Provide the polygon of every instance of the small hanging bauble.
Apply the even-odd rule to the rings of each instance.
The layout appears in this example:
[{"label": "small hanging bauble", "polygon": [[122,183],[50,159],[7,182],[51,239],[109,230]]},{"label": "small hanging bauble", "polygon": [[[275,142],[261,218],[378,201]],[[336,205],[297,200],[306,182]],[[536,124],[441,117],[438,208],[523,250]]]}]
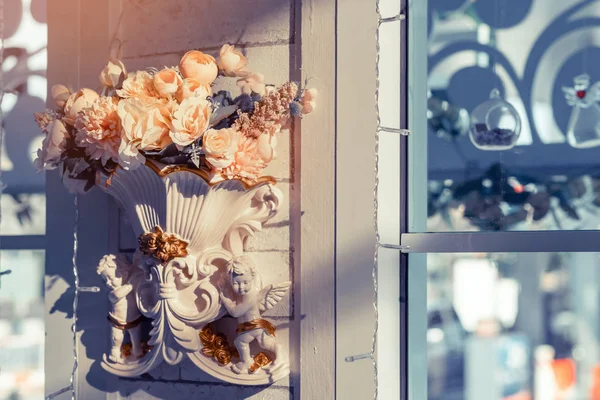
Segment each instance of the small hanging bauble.
[{"label": "small hanging bauble", "polygon": [[588,148],[600,145],[600,107],[597,102],[600,101],[600,83],[597,83],[590,87],[590,77],[584,74],[574,78],[574,87],[563,87],[563,91],[568,104],[572,106],[573,108],[569,121],[567,131],[567,140],[570,145],[576,148]]},{"label": "small hanging bauble", "polygon": [[473,144],[478,148],[484,150],[493,150],[497,151],[510,149],[515,145],[519,137],[521,128],[521,122],[520,117],[517,111],[512,105],[501,98],[498,89],[493,89],[490,95],[490,99],[476,107],[471,114],[470,133],[470,138]]}]

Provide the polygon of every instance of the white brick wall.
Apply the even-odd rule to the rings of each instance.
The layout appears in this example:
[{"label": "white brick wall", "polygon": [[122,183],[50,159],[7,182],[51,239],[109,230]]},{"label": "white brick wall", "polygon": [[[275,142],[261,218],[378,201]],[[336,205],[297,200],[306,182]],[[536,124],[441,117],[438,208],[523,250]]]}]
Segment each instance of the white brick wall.
[{"label": "white brick wall", "polygon": [[[295,58],[294,50],[295,0],[254,0],[250,1],[228,0],[178,0],[160,1],[140,0],[137,7],[131,1],[124,17],[120,36],[123,41],[123,60],[129,70],[177,65],[182,54],[189,49],[199,49],[215,56],[223,43],[235,44],[243,50],[249,61],[249,69],[264,73],[267,83],[280,84],[299,74],[289,68]],[[139,379],[119,379],[117,399],[181,399],[185,398],[204,399],[265,399],[280,400],[293,398],[293,381],[287,378],[268,387],[243,387],[221,382],[202,372],[188,360],[176,366],[164,365]],[[247,248],[257,264],[265,285],[292,279],[294,275],[293,246],[290,241],[290,200],[299,197],[292,187],[291,176],[294,161],[290,154],[294,141],[293,132],[279,135],[278,156],[264,173],[275,177],[285,197],[279,212],[255,237],[249,240]],[[291,338],[299,338],[298,325],[295,320],[294,303],[295,288],[292,288],[290,295],[280,304],[266,314],[278,327],[278,339],[288,346]],[[121,213],[119,246],[126,251],[135,247],[135,239]],[[232,78],[228,83],[216,88],[239,92]],[[292,366],[292,375],[300,373]],[[291,347],[298,350],[299,344]]]}]

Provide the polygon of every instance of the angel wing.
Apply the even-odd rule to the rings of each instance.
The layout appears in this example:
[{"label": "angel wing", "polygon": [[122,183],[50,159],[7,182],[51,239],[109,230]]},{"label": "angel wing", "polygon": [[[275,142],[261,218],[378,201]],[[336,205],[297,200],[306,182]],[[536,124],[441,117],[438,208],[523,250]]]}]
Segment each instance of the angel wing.
[{"label": "angel wing", "polygon": [[262,312],[266,311],[274,307],[285,295],[287,291],[290,287],[292,282],[290,280],[285,282],[273,285],[269,285],[261,290],[259,298],[260,299],[259,306],[259,310]]},{"label": "angel wing", "polygon": [[576,104],[578,99],[576,94],[576,90],[574,88],[570,87],[562,87],[562,90],[568,105],[573,106]]}]

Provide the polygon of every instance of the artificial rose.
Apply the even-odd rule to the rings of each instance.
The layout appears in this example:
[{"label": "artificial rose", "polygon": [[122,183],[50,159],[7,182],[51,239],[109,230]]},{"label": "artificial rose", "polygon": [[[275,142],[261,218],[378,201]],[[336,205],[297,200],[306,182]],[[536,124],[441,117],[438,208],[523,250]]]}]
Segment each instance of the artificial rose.
[{"label": "artificial rose", "polygon": [[233,77],[236,76],[240,76],[245,73],[244,68],[247,63],[247,59],[239,50],[235,50],[234,45],[224,44],[221,49],[218,62],[218,66],[225,76]]},{"label": "artificial rose", "polygon": [[173,142],[179,147],[187,146],[202,136],[209,126],[211,111],[211,103],[203,97],[187,97],[179,106],[173,115],[172,124],[170,135]]},{"label": "artificial rose", "polygon": [[118,99],[113,97],[100,97],[90,106],[79,113],[75,123],[75,127],[77,131],[75,138],[78,146],[85,148],[86,152],[92,159],[100,160],[104,166],[110,160],[117,162],[119,161],[119,148],[121,143],[122,133],[121,122],[117,111]]},{"label": "artificial rose", "polygon": [[316,98],[318,94],[317,89],[311,88],[312,89],[305,90],[299,102],[303,105],[301,110],[302,114],[308,114],[312,112],[316,107]]},{"label": "artificial rose", "polygon": [[262,96],[266,93],[266,86],[264,82],[264,75],[260,73],[249,73],[237,81],[238,86],[244,94],[250,94],[253,92],[258,94]]},{"label": "artificial rose", "polygon": [[140,99],[131,98],[126,100],[121,100],[118,105],[118,112],[125,135],[126,140],[133,143],[136,147],[142,150],[159,150],[165,147],[171,143],[169,136],[170,114],[170,110],[168,106],[158,102],[146,102]]},{"label": "artificial rose", "polygon": [[161,103],[156,100],[153,102],[146,99],[132,98],[120,101],[118,107],[118,114],[120,118],[124,134],[119,149],[119,164],[125,169],[134,169],[145,163],[145,158],[139,150],[159,150],[164,148],[170,144],[171,140],[169,136],[170,114],[171,112],[170,103],[166,105]]},{"label": "artificial rose", "polygon": [[171,68],[166,68],[154,74],[154,86],[156,90],[160,96],[165,98],[169,98],[180,90],[183,83],[183,81],[179,74],[175,69]]},{"label": "artificial rose", "polygon": [[150,98],[155,98],[159,97],[158,92],[155,90],[153,77],[147,71],[135,71],[137,72],[130,73],[123,83],[122,88],[117,91],[118,96],[126,99],[129,98],[139,98],[143,99]]},{"label": "artificial rose", "polygon": [[52,98],[59,109],[63,109],[67,101],[71,94],[71,92],[65,85],[59,84],[54,84],[51,89],[51,94]]},{"label": "artificial rose", "polygon": [[203,149],[206,156],[206,160],[215,168],[222,169],[228,167],[233,161],[235,152],[237,151],[238,147],[237,143],[239,134],[234,128],[225,128],[220,130],[210,129],[204,134],[203,141]]},{"label": "artificial rose", "polygon": [[64,110],[65,115],[62,120],[68,125],[73,126],[77,117],[78,113],[82,111],[85,108],[89,107],[99,96],[96,92],[90,89],[84,88],[75,93],[71,94],[65,103]]},{"label": "artificial rose", "polygon": [[179,91],[175,95],[177,100],[181,103],[186,99],[190,97],[200,97],[205,99],[212,95],[212,91],[209,85],[204,85],[194,79],[186,78],[181,85]]},{"label": "artificial rose", "polygon": [[227,179],[241,178],[253,181],[256,181],[262,171],[266,166],[266,164],[257,151],[257,140],[239,134],[237,144],[237,148],[233,157],[233,162],[228,166],[220,171]]},{"label": "artificial rose", "polygon": [[56,168],[60,161],[62,153],[65,151],[67,140],[70,136],[66,126],[61,120],[55,120],[47,126],[48,135],[44,139],[41,147],[37,152],[37,158],[34,162],[35,168],[40,172],[43,170],[52,170]]},{"label": "artificial rose", "polygon": [[123,63],[119,60],[115,60],[115,62],[109,61],[100,74],[99,79],[102,84],[110,88],[115,88],[119,87],[127,77],[127,72],[125,67]]},{"label": "artificial rose", "polygon": [[187,52],[181,59],[179,67],[184,78],[190,78],[194,79],[203,85],[210,85],[216,78],[218,74],[218,69],[214,57],[195,50]]}]

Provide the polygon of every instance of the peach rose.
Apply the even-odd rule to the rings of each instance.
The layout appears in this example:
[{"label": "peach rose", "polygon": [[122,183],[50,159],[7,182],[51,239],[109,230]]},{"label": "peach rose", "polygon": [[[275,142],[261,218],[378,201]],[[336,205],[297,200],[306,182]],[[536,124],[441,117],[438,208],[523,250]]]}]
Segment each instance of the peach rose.
[{"label": "peach rose", "polygon": [[133,169],[142,164],[145,159],[139,150],[159,150],[164,148],[170,144],[171,140],[169,136],[171,120],[170,119],[171,110],[169,106],[156,101],[154,103],[140,99],[131,98],[126,100],[121,100],[118,105],[118,114],[120,118],[124,134],[119,149],[119,164],[126,169]]},{"label": "peach rose", "polygon": [[147,71],[137,71],[133,73],[130,73],[123,83],[121,89],[117,90],[117,95],[125,99],[130,98],[145,98],[160,97],[155,89],[153,78]]},{"label": "peach rose", "polygon": [[68,125],[73,126],[77,117],[77,114],[85,108],[89,107],[99,96],[96,92],[90,89],[84,88],[75,93],[71,94],[65,103],[64,110],[65,115],[62,120]]},{"label": "peach rose", "polygon": [[179,65],[180,71],[184,78],[190,78],[194,79],[203,85],[210,85],[216,78],[218,74],[218,69],[214,57],[195,50],[187,52],[182,58]]},{"label": "peach rose", "polygon": [[254,181],[259,177],[266,164],[257,151],[257,141],[254,139],[240,135],[237,144],[237,148],[233,157],[233,162],[221,171],[227,179],[242,178]]},{"label": "peach rose", "polygon": [[61,109],[63,109],[67,101],[71,94],[71,92],[65,85],[59,84],[54,84],[51,89],[51,95],[56,105]]},{"label": "peach rose", "polygon": [[209,101],[201,97],[187,97],[179,106],[173,115],[172,124],[170,135],[173,142],[179,147],[187,146],[202,136],[209,126],[211,111],[211,105]]},{"label": "peach rose", "polygon": [[196,80],[189,78],[184,79],[179,91],[175,95],[177,100],[181,103],[186,99],[190,97],[200,97],[205,99],[212,95],[212,91],[209,85],[203,85]]},{"label": "peach rose", "polygon": [[237,81],[238,86],[244,94],[250,94],[253,92],[258,94],[262,96],[266,93],[266,86],[264,82],[264,75],[260,73],[249,73]]},{"label": "peach rose", "polygon": [[299,102],[303,105],[301,110],[302,114],[308,114],[312,112],[316,107],[316,98],[318,94],[317,89],[311,88],[312,89],[305,90]]},{"label": "peach rose", "polygon": [[203,141],[203,148],[206,155],[206,160],[215,168],[222,169],[228,167],[233,162],[233,158],[238,148],[238,139],[239,133],[233,128],[225,128],[220,130],[210,129],[204,134]]},{"label": "peach rose", "polygon": [[119,60],[115,60],[115,62],[109,61],[100,74],[99,79],[101,83],[107,87],[111,88],[115,88],[120,86],[127,77],[127,72],[125,67],[123,63]]},{"label": "peach rose", "polygon": [[166,68],[154,74],[154,86],[156,90],[160,96],[165,98],[169,98],[180,90],[183,83],[183,81],[179,74],[175,69],[171,68]]},{"label": "peach rose", "polygon": [[239,50],[235,50],[235,48],[233,45],[225,44],[221,47],[218,63],[218,67],[225,75],[230,77],[239,76],[245,73],[244,68],[247,63],[247,59]]},{"label": "peach rose", "polygon": [[41,149],[38,149],[37,154],[37,158],[34,162],[35,168],[40,172],[43,170],[52,170],[56,168],[60,162],[61,157],[66,148],[66,142],[70,135],[69,135],[66,125],[60,120],[54,120],[47,127],[48,134],[43,140]]},{"label": "peach rose", "polygon": [[126,138],[130,141],[136,142],[139,149],[144,150],[160,150],[172,142],[169,137],[170,111],[167,107],[160,103],[151,104],[145,103],[137,99],[120,100],[118,107],[118,114],[120,118]]}]

